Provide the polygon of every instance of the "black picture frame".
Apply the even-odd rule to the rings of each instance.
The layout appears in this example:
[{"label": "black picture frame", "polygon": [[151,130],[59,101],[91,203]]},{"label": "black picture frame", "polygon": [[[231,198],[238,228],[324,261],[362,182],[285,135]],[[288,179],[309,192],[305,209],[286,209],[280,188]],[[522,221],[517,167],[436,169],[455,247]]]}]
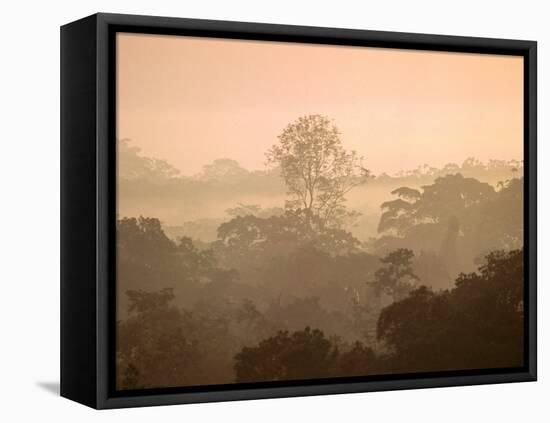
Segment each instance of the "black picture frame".
[{"label": "black picture frame", "polygon": [[[314,395],[513,382],[535,381],[537,376],[536,267],[537,246],[536,151],[537,109],[537,46],[535,41],[525,41],[280,25],[111,14],[98,13],[61,27],[61,396],[98,409]],[[116,197],[115,104],[115,36],[117,32],[184,35],[224,38],[442,51],[519,55],[524,57],[524,158],[525,174],[524,211],[525,293],[524,297],[525,325],[524,366],[519,368],[423,373],[297,381],[240,384],[118,392],[114,389],[115,355],[115,264]]]}]

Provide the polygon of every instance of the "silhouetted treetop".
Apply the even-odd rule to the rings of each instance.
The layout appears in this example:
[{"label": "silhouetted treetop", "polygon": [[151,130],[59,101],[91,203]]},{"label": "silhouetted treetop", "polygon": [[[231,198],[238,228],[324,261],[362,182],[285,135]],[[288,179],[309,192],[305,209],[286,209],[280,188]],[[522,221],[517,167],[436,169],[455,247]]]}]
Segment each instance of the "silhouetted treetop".
[{"label": "silhouetted treetop", "polygon": [[262,218],[251,215],[243,216],[238,216],[229,221],[222,224],[218,229],[218,238],[234,253],[248,254],[253,251],[268,251],[272,252],[283,251],[287,253],[308,244],[312,244],[322,250],[335,254],[340,254],[356,250],[360,242],[348,232],[340,229],[326,227],[318,216],[309,216],[304,210],[287,210],[283,215]]},{"label": "silhouetted treetop", "polygon": [[199,180],[210,181],[225,181],[234,183],[235,182],[241,181],[249,175],[248,170],[244,169],[236,160],[225,158],[214,160],[212,163],[204,165],[203,168],[202,173],[197,176]]},{"label": "silhouetted treetop", "polygon": [[120,139],[118,142],[118,149],[117,153],[118,159],[118,164],[117,169],[119,178],[123,180],[146,180],[159,182],[178,177],[181,172],[165,160],[143,156],[139,154],[141,150],[137,147],[131,145],[129,139]]},{"label": "silhouetted treetop", "polygon": [[362,166],[362,160],[355,151],[347,152],[343,147],[338,129],[327,117],[319,115],[308,115],[301,117],[287,126],[279,137],[279,143],[274,145],[266,154],[269,163],[280,166],[281,173],[292,199],[287,202],[287,206],[292,209],[300,208],[305,211],[307,215],[317,215],[323,224],[334,225],[339,225],[345,214],[345,195],[353,188],[366,182],[371,173]]},{"label": "silhouetted treetop", "polygon": [[491,185],[479,181],[473,178],[465,178],[460,174],[458,174],[437,178],[433,184],[422,186],[422,192],[406,187],[395,189],[392,193],[401,197],[392,201],[384,202],[381,207],[383,211],[379,226],[379,232],[384,232],[392,229],[402,236],[413,226],[423,223],[437,223],[448,220],[451,216],[459,214],[468,208],[494,197],[496,191]]},{"label": "silhouetted treetop", "polygon": [[325,338],[323,332],[307,327],[305,329],[291,334],[287,331],[281,331],[274,336],[260,342],[257,347],[245,347],[235,357],[236,382],[269,381],[296,379],[309,379],[327,377],[331,375],[338,353],[329,340]]}]

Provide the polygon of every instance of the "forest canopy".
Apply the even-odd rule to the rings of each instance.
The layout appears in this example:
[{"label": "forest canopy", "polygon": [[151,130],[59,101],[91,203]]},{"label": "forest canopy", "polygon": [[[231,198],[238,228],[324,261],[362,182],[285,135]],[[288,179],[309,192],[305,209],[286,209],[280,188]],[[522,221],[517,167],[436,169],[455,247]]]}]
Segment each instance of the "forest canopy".
[{"label": "forest canopy", "polygon": [[439,169],[427,165],[392,175],[372,175],[358,153],[345,148],[344,139],[335,122],[323,115],[306,115],[288,124],[266,154],[267,162],[264,170],[249,171],[228,157],[206,164],[198,175],[185,176],[166,161],[144,157],[128,140],[119,140],[119,212],[117,220],[117,388],[132,389],[391,374],[448,370],[514,367],[523,365],[523,169],[521,161],[491,161],[485,164],[471,158]]}]

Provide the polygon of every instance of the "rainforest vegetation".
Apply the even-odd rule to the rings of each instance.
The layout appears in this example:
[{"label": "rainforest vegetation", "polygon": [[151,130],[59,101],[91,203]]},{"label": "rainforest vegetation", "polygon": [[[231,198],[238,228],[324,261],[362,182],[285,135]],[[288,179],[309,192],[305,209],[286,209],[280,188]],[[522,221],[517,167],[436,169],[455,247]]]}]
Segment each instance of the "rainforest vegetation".
[{"label": "rainforest vegetation", "polygon": [[346,148],[334,122],[323,116],[309,114],[289,124],[266,154],[266,169],[249,172],[232,159],[222,158],[205,166],[199,175],[183,176],[166,161],[145,157],[127,140],[118,141],[119,208],[117,222],[117,388],[132,389],[270,381],[522,366],[523,358],[523,166],[521,161],[482,163],[472,158],[439,169],[427,166],[393,175],[372,175],[365,160]]}]

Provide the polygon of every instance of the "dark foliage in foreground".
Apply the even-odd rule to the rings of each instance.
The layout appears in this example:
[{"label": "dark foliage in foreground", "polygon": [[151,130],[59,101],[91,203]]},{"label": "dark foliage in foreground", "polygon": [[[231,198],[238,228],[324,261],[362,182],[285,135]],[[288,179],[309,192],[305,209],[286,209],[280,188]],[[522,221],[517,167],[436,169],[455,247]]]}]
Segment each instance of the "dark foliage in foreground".
[{"label": "dark foliage in foreground", "polygon": [[321,331],[307,327],[303,330],[290,334],[286,331],[280,331],[274,336],[260,342],[259,346],[251,348],[245,347],[235,358],[236,381],[286,380],[291,379],[309,379],[327,377],[334,371],[333,367],[338,354],[337,350]]},{"label": "dark foliage in foreground", "polygon": [[275,336],[261,342],[255,347],[245,347],[235,358],[236,380],[240,382],[291,379],[307,379],[337,376],[354,376],[387,373],[401,373],[522,366],[523,360],[523,295],[522,291],[523,253],[520,249],[509,252],[494,252],[487,256],[487,262],[475,273],[459,275],[454,289],[437,293],[425,287],[421,287],[411,292],[407,298],[391,304],[381,311],[377,326],[378,338],[387,348],[385,353],[375,354],[371,349],[358,342],[342,354],[336,344],[325,338],[322,332],[308,328],[292,333],[280,332]]},{"label": "dark foliage in foreground", "polygon": [[523,253],[520,249],[509,252],[493,252],[487,256],[487,262],[480,268],[478,273],[462,274],[456,281],[456,286],[453,290],[436,293],[424,287],[415,290],[405,300],[392,304],[383,310],[378,321],[378,337],[391,348],[392,372],[411,372],[441,370],[510,367],[521,366],[523,362]]},{"label": "dark foliage in foreground", "polygon": [[[390,304],[375,314],[376,336],[351,335],[367,330],[369,315],[364,319],[336,309],[325,309],[318,298],[302,296],[286,302],[276,297],[262,307],[256,302],[242,296],[255,292],[243,288],[229,270],[219,268],[210,250],[199,251],[188,238],[175,243],[165,237],[156,219],[123,219],[119,225],[120,265],[127,269],[123,281],[145,281],[153,273],[167,283],[173,282],[184,299],[192,294],[194,302],[176,302],[175,289],[169,288],[153,291],[137,288],[126,291],[128,315],[118,323],[118,386],[124,389],[295,379],[301,379],[478,368],[522,366],[523,353],[523,250],[496,251],[489,254],[477,273],[460,274],[452,290],[436,291],[426,287],[414,288],[412,284]],[[264,280],[275,287],[280,279],[303,287],[308,280],[325,299],[324,304],[343,307],[345,296],[336,302],[337,293],[357,292],[349,289],[355,280],[367,287],[367,271],[377,260],[364,252],[335,257],[309,246],[270,268]],[[397,250],[381,260],[382,267],[373,276],[382,289],[390,291],[406,281],[418,282],[411,268],[412,251]],[[333,287],[323,295],[325,285]]]}]

